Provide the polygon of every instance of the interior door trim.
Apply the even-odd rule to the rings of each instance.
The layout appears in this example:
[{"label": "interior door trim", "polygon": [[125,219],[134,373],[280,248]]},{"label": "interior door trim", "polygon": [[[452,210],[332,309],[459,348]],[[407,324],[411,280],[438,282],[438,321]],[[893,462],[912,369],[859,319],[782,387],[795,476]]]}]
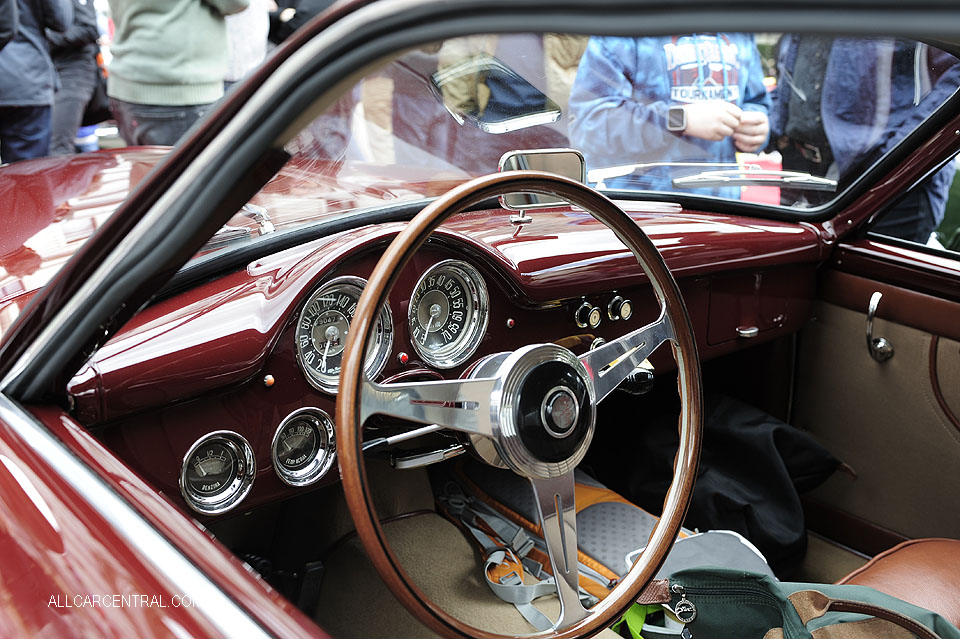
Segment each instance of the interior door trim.
[{"label": "interior door trim", "polygon": [[930,383],[935,397],[939,406],[952,425],[960,431],[960,421],[947,403],[944,398],[939,380],[937,362],[939,342],[939,335],[933,335],[930,345],[929,358]]},{"label": "interior door trim", "polygon": [[[960,302],[944,299],[864,277],[834,270],[827,270],[820,278],[819,297],[829,303],[866,314],[871,295],[879,290],[883,295],[883,301],[877,311],[877,317],[932,334],[960,341]],[[955,279],[954,287],[958,286]]]}]

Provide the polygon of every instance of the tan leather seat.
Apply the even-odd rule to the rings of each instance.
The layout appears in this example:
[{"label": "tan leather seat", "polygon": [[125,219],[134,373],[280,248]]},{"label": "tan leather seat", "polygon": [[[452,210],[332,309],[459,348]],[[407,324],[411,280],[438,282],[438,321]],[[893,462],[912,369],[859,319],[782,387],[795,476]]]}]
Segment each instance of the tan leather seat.
[{"label": "tan leather seat", "polygon": [[956,626],[960,626],[960,540],[937,538],[909,540],[878,555],[862,567],[846,576],[836,583],[864,585],[937,613]]}]

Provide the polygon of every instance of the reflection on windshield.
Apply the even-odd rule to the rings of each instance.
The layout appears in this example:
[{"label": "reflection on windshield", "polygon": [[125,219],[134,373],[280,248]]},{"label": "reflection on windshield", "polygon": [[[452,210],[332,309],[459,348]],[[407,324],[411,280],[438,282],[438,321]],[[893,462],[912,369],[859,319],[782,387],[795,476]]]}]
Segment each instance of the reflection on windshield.
[{"label": "reflection on windshield", "polygon": [[[780,40],[777,64],[782,80],[775,95],[774,129],[783,167],[838,179],[842,186],[888,152],[960,87],[960,66],[956,57],[928,45],[901,39],[865,39],[787,34]],[[930,177],[886,215],[876,231],[924,243],[943,218],[947,195],[955,171],[949,166]],[[800,189],[784,189],[780,197],[784,204],[797,206],[822,204],[833,196]]]},{"label": "reflection on windshield", "polygon": [[[254,201],[267,209],[279,232],[285,228],[286,200],[271,193],[295,192],[298,223],[400,200],[431,198],[470,178],[496,171],[499,158],[508,151],[575,147],[586,155],[589,182],[598,188],[621,191],[654,191],[711,196],[804,209],[830,202],[919,125],[960,86],[960,65],[955,57],[932,46],[903,39],[800,36],[790,34],[696,33],[663,37],[623,38],[536,34],[480,35],[449,40],[411,50],[370,73],[284,147],[293,157],[279,177],[285,188],[268,185]],[[940,219],[952,171],[947,169],[933,176],[904,203],[902,215],[887,219],[888,234],[922,237]]]},{"label": "reflection on windshield", "polygon": [[[571,120],[570,133],[572,144],[584,151],[589,167],[622,165],[625,158],[638,163],[671,162],[735,163],[737,152],[754,153],[767,145],[771,100],[764,85],[761,59],[752,35],[719,33],[646,38],[592,38],[581,61],[570,99]],[[625,189],[674,190],[672,180],[677,174],[672,166],[657,166],[643,172],[606,181],[607,188]],[[736,199],[740,197],[738,186],[694,189],[700,193]]]}]

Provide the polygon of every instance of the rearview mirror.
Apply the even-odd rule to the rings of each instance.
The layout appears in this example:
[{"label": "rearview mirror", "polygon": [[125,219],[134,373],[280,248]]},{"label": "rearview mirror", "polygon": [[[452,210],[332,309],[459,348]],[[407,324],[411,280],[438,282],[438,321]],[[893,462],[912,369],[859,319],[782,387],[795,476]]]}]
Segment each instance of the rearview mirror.
[{"label": "rearview mirror", "polygon": [[[512,151],[503,155],[499,163],[498,171],[525,170],[545,171],[585,183],[586,176],[584,156],[578,151],[573,149],[543,149],[524,151]],[[503,208],[514,210],[521,210],[537,208],[544,208],[567,205],[565,201],[529,193],[510,193],[500,197],[500,203]]]}]

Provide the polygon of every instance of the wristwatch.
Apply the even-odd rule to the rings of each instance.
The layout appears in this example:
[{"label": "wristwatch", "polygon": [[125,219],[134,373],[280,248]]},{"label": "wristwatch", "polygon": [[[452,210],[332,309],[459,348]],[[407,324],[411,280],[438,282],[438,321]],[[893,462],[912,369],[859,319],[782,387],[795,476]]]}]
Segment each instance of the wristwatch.
[{"label": "wristwatch", "polygon": [[685,130],[687,125],[685,108],[681,106],[672,106],[668,108],[667,121],[667,130],[677,132],[681,132]]}]

